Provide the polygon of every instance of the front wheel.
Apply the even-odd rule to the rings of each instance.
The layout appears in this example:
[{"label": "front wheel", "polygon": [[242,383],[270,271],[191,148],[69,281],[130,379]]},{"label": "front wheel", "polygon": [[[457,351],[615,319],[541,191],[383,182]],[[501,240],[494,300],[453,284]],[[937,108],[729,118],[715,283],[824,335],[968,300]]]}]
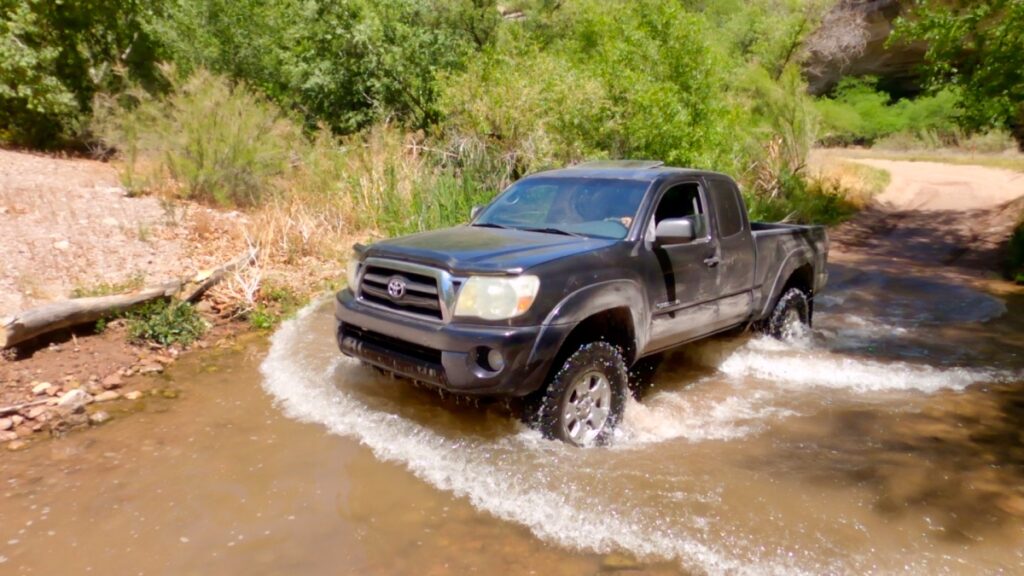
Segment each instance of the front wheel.
[{"label": "front wheel", "polygon": [[810,302],[806,293],[798,288],[790,288],[781,295],[774,308],[762,327],[762,331],[771,336],[780,339],[786,339],[800,334],[810,327],[811,321]]},{"label": "front wheel", "polygon": [[593,342],[581,346],[567,358],[561,368],[548,384],[539,400],[535,409],[536,425],[545,437],[561,440],[577,446],[601,445],[608,442],[623,413],[628,379],[625,361],[617,348],[606,342]]}]

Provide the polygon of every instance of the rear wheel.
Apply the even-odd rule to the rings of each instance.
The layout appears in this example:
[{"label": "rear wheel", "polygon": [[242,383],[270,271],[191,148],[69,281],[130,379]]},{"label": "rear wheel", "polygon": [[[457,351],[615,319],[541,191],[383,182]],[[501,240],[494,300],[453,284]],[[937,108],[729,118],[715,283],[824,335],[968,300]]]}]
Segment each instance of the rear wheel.
[{"label": "rear wheel", "polygon": [[622,416],[628,379],[625,361],[617,348],[606,342],[593,342],[581,346],[569,356],[538,399],[534,409],[536,425],[545,437],[558,439],[577,446],[601,445],[607,443]]},{"label": "rear wheel", "polygon": [[763,325],[762,331],[771,336],[780,339],[792,338],[804,332],[811,325],[810,302],[806,293],[798,288],[790,288],[784,292],[777,302],[772,312]]}]

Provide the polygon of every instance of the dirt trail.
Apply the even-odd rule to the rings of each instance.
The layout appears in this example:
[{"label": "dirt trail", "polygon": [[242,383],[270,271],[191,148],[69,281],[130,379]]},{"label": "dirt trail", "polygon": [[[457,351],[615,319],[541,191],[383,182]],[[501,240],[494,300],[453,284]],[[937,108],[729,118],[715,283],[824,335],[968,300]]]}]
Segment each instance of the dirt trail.
[{"label": "dirt trail", "polygon": [[1024,207],[1024,173],[978,166],[872,159],[850,159],[846,160],[889,171],[891,183],[868,209],[832,232],[833,249],[829,259],[849,263],[870,259],[876,264],[904,267],[966,278],[980,279],[991,276],[999,267],[1002,249]]}]

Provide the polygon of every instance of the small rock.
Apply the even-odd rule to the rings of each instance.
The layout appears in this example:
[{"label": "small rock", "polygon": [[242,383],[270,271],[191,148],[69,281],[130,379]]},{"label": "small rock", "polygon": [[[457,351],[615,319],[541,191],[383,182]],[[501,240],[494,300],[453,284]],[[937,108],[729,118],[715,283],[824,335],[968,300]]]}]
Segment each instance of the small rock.
[{"label": "small rock", "polygon": [[175,399],[179,397],[179,392],[173,389],[167,388],[160,391],[161,396],[166,399]]},{"label": "small rock", "polygon": [[143,396],[142,392],[135,390],[125,393],[124,398],[128,400],[138,400]]},{"label": "small rock", "polygon": [[32,393],[35,395],[41,395],[46,394],[48,390],[52,385],[48,382],[41,382],[32,386]]},{"label": "small rock", "polygon": [[641,568],[643,566],[631,558],[621,554],[613,553],[605,556],[601,563],[602,570],[614,571],[635,570]]},{"label": "small rock", "polygon": [[118,392],[111,390],[107,390],[93,397],[93,402],[105,402],[112,401],[117,399],[121,396]]},{"label": "small rock", "polygon": [[65,240],[61,240],[53,243],[53,248],[59,251],[64,251],[69,249],[70,245],[69,241]]},{"label": "small rock", "polygon": [[111,416],[107,412],[103,411],[97,411],[89,416],[89,420],[91,424],[96,425],[100,425],[110,420]]},{"label": "small rock", "polygon": [[36,406],[29,409],[25,415],[28,419],[33,420],[38,419],[42,416],[47,413],[47,408],[44,406]]},{"label": "small rock", "polygon": [[80,389],[74,389],[61,396],[57,404],[61,408],[70,412],[74,412],[79,410],[92,401],[92,397],[86,392]]},{"label": "small rock", "polygon": [[144,375],[149,374],[156,374],[164,372],[164,365],[157,363],[146,363],[141,366],[138,371],[139,373]]},{"label": "small rock", "polygon": [[15,451],[23,449],[27,446],[27,442],[20,440],[15,440],[7,443],[7,449],[11,451]]},{"label": "small rock", "polygon": [[56,385],[51,385],[45,390],[45,394],[52,396],[57,396],[61,391],[61,387]]},{"label": "small rock", "polygon": [[166,365],[173,363],[176,360],[172,357],[163,355],[157,355],[152,359],[161,364]]},{"label": "small rock", "polygon": [[25,420],[25,418],[19,414],[15,414],[10,417],[14,427],[15,426],[16,427],[22,424]]},{"label": "small rock", "polygon": [[[19,438],[30,437],[35,431],[32,426],[23,425],[16,428],[15,431]],[[41,427],[42,425],[38,425]]]},{"label": "small rock", "polygon": [[102,384],[103,388],[108,390],[118,388],[123,385],[123,380],[120,374],[115,372],[102,380]]},{"label": "small rock", "polygon": [[0,442],[6,442],[15,440],[19,437],[17,433],[10,431],[0,431]]},{"label": "small rock", "polygon": [[97,382],[90,382],[85,386],[84,390],[91,395],[95,396],[103,392],[104,388]]},{"label": "small rock", "polygon": [[0,418],[0,431],[5,431],[9,430],[15,426],[11,418]]},{"label": "small rock", "polygon": [[102,224],[109,227],[119,227],[120,225],[119,221],[115,218],[111,217],[107,217],[102,220]]}]

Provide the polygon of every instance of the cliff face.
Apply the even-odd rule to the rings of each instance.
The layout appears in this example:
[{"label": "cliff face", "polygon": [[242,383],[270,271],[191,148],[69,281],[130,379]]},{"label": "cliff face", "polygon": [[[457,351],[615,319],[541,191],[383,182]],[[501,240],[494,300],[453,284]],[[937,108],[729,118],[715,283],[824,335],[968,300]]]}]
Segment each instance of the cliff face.
[{"label": "cliff face", "polygon": [[926,48],[923,42],[886,47],[886,42],[892,30],[894,20],[911,4],[905,0],[840,0],[824,19],[821,25],[808,41],[808,52],[804,64],[804,70],[811,92],[817,95],[825,93],[832,89],[841,77],[871,75],[880,77],[880,87],[896,95],[913,95],[921,90],[920,66],[923,61]]}]

